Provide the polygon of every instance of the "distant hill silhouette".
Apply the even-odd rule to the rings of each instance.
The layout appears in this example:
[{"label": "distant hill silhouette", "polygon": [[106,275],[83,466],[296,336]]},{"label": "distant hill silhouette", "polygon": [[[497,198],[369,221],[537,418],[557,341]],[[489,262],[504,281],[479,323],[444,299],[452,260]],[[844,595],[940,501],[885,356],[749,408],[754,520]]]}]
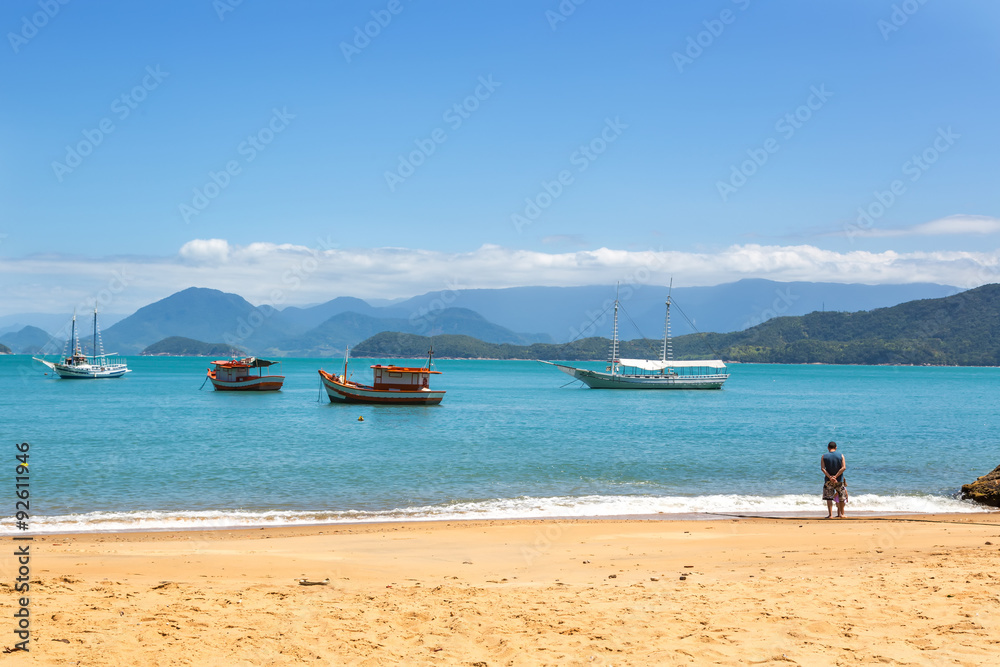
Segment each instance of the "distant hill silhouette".
[{"label": "distant hill silhouette", "polygon": [[[73,313],[69,311],[55,314],[49,313],[21,313],[6,315],[0,315],[0,334],[4,334],[19,331],[26,326],[31,326],[39,328],[58,338],[62,338],[61,331],[69,332],[70,324]],[[123,319],[126,315],[114,313],[107,313],[102,311],[99,316],[101,327],[106,328]],[[78,313],[83,321],[85,311],[81,309]]]},{"label": "distant hill silhouette", "polygon": [[[743,330],[771,318],[784,315],[801,315],[815,311],[858,311],[891,306],[917,299],[943,297],[959,292],[958,288],[927,283],[900,285],[871,285],[801,282],[784,283],[759,279],[745,279],[737,282],[708,287],[681,287],[673,289],[674,301],[702,332],[729,332]],[[392,308],[418,314],[444,305],[471,309],[491,321],[516,331],[534,331],[549,335],[556,342],[564,342],[580,337],[612,335],[610,309],[615,297],[615,286],[604,285],[577,287],[522,287],[503,289],[458,289],[421,295],[396,304]],[[623,314],[620,320],[621,332],[627,337],[661,337],[663,333],[665,302],[668,291],[666,285],[621,285],[620,300],[625,311],[638,328]],[[672,313],[673,334],[678,335],[695,332],[678,309]]]},{"label": "distant hill silhouette", "polygon": [[450,308],[437,313],[432,324],[422,321],[397,318],[379,318],[352,312],[341,312],[302,336],[286,341],[280,350],[274,348],[270,352],[292,356],[333,356],[343,353],[345,346],[353,345],[382,331],[393,330],[408,333],[422,332],[447,333],[470,336],[493,343],[507,343],[528,344],[539,338],[517,333],[488,321],[477,313],[466,309]]},{"label": "distant hill silhouette", "polygon": [[[438,335],[430,337],[398,332],[382,332],[356,345],[352,353],[355,357],[378,358],[421,358],[427,356],[428,350],[433,347],[436,358],[467,359],[548,359],[571,360],[606,360],[610,341],[604,338],[594,337],[561,344],[539,343],[526,346],[522,345],[489,343],[469,336],[459,335]],[[631,342],[624,342],[621,349],[623,355],[634,348],[645,350],[645,341],[640,341],[635,345]]]},{"label": "distant hill silhouette", "polygon": [[373,307],[363,300],[352,297],[338,297],[325,303],[307,308],[293,307],[286,307],[281,312],[282,320],[289,326],[298,331],[304,332],[317,327],[336,315],[347,312],[373,317],[397,316],[394,314],[390,315],[383,309]]},{"label": "distant hill silhouette", "polygon": [[232,345],[244,344],[249,346],[283,335],[283,331],[273,320],[277,311],[269,306],[255,307],[240,296],[211,289],[192,287],[142,308],[104,331],[105,347],[114,348],[124,354],[136,354],[151,344],[172,336],[181,336],[198,340],[216,340]]},{"label": "distant hill silhouette", "polygon": [[31,326],[26,326],[16,332],[3,334],[0,338],[0,342],[6,345],[17,354],[55,354],[61,352],[64,341],[55,341],[49,333],[37,327]]},{"label": "distant hill silhouette", "polygon": [[218,358],[229,358],[234,354],[241,356],[246,356],[245,352],[224,343],[207,343],[183,337],[173,336],[162,340],[147,347],[140,354],[146,356],[198,356]]},{"label": "distant hill silhouette", "polygon": [[517,333],[488,321],[475,312],[458,308],[447,308],[433,313],[433,317],[379,317],[371,313],[407,314],[405,309],[375,308],[358,299],[340,298],[309,308],[289,308],[279,311],[269,306],[254,306],[238,295],[205,288],[189,288],[142,308],[103,332],[104,345],[125,354],[136,354],[153,344],[171,337],[182,337],[197,341],[214,340],[259,354],[273,356],[331,356],[378,332],[391,329],[431,333],[446,332],[471,335],[493,342],[528,343],[548,337]]},{"label": "distant hill silhouette", "polygon": [[[802,316],[776,318],[744,331],[732,333],[688,334],[673,339],[675,358],[682,359],[721,357],[728,361],[770,363],[907,364],[1000,366],[1000,284],[991,284],[945,298],[920,300],[866,312],[816,312]],[[520,346],[491,344],[461,336],[426,337],[385,331],[355,346],[355,356],[411,358],[423,356],[432,344],[438,358],[480,358],[574,360],[606,360],[610,341],[604,338],[585,338],[569,344]],[[640,339],[622,342],[620,357],[659,358],[661,339]]]}]

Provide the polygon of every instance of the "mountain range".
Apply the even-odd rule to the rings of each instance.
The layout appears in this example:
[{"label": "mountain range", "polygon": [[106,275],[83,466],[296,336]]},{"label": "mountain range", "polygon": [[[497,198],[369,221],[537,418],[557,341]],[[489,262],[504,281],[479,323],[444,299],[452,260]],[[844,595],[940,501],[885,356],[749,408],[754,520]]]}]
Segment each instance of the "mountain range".
[{"label": "mountain range", "polygon": [[[339,297],[317,305],[277,309],[267,305],[255,306],[240,296],[206,288],[189,288],[146,306],[110,325],[100,315],[105,349],[122,354],[137,354],[148,346],[172,336],[222,343],[263,356],[332,356],[379,332],[390,331],[418,335],[465,335],[491,343],[517,345],[556,343],[611,334],[614,289],[606,286],[572,287],[524,287],[504,289],[463,289],[457,285],[445,290],[377,306],[357,298]],[[696,330],[722,333],[743,330],[779,315],[799,315],[816,310],[848,309],[857,311],[893,305],[913,299],[944,296],[959,291],[953,287],[933,284],[883,285],[879,286],[797,282],[784,283],[762,280],[744,280],[720,286],[674,288],[673,334],[682,335]],[[618,290],[621,303],[620,332],[621,338],[655,338],[662,335],[666,286],[624,285]],[[0,335],[0,341],[18,353],[60,353],[69,332],[65,315],[60,328],[46,329],[32,324]],[[6,315],[5,321],[51,322],[54,315]],[[83,336],[85,351],[89,345],[90,336]]]},{"label": "mountain range", "polygon": [[[1000,366],[1000,284],[990,284],[949,297],[913,301],[886,308],[857,312],[815,312],[802,316],[778,317],[740,332],[683,335],[672,340],[676,359],[715,358],[738,362],[781,363],[890,364]],[[385,331],[357,345],[354,355],[378,358],[422,357],[432,344],[438,357],[569,360],[606,360],[610,341],[596,336],[561,345],[535,344],[530,346],[500,345],[454,335],[427,337]],[[660,358],[661,339],[637,339],[620,343],[620,358]]]},{"label": "mountain range", "polygon": [[[673,301],[681,310],[672,311],[672,330],[677,335],[698,332],[730,332],[743,330],[779,315],[801,315],[815,311],[859,311],[891,306],[918,299],[945,297],[962,291],[955,287],[928,283],[900,285],[872,285],[802,282],[778,282],[760,279],[745,279],[736,282],[707,287],[680,287],[672,289]],[[457,286],[448,290],[421,295],[393,305],[395,309],[432,320],[434,311],[444,306],[469,308],[489,320],[516,331],[534,331],[550,335],[551,341],[560,343],[587,336],[612,336],[612,308],[616,287],[604,285],[577,287],[522,287],[502,289],[461,289]],[[621,285],[619,296],[623,311],[620,321],[623,337],[662,337],[668,287],[644,284]]]}]

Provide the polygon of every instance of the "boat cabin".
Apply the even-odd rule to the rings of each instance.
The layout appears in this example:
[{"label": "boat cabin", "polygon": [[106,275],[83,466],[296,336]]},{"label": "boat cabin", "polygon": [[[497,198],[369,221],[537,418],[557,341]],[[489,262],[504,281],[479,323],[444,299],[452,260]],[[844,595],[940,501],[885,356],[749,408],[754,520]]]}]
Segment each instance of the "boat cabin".
[{"label": "boat cabin", "polygon": [[383,365],[379,364],[370,366],[373,371],[373,388],[377,390],[390,390],[415,391],[429,387],[429,374],[441,374],[441,372],[422,368],[402,367],[391,365]]},{"label": "boat cabin", "polygon": [[[273,361],[266,360],[253,357],[248,358],[227,360],[212,361],[215,379],[224,382],[235,382],[244,380],[248,378],[262,376],[262,369],[278,363]],[[253,368],[259,369],[256,375],[250,373]]]},{"label": "boat cabin", "polygon": [[636,377],[715,377],[726,373],[726,364],[719,360],[658,360],[618,359],[618,374]]}]

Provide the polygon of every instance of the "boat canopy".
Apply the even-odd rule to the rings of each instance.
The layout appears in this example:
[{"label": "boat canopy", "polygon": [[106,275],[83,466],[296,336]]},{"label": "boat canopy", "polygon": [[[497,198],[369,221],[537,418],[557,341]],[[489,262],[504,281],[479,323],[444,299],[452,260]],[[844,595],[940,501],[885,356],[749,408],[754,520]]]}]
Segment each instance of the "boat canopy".
[{"label": "boat canopy", "polygon": [[280,362],[262,359],[254,357],[248,357],[239,361],[246,363],[250,367],[254,367],[258,368],[263,367],[268,367],[275,364]]},{"label": "boat canopy", "polygon": [[211,364],[221,367],[232,367],[265,368],[281,362],[267,360],[254,357],[248,357],[240,359],[220,360],[212,361]]},{"label": "boat canopy", "polygon": [[633,367],[648,371],[659,371],[669,368],[703,368],[726,369],[725,363],[719,360],[675,360],[671,361],[655,360],[631,359],[619,359],[619,363],[624,366]]}]

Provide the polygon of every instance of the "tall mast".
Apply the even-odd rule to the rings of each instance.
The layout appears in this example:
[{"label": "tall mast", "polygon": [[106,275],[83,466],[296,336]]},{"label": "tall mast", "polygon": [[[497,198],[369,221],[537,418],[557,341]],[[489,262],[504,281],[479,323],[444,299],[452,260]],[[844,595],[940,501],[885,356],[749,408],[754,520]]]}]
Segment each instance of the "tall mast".
[{"label": "tall mast", "polygon": [[618,339],[618,318],[619,298],[618,300],[619,290],[617,285],[616,288],[616,297],[614,305],[614,317],[613,338],[611,352],[611,375],[614,376],[616,371],[616,366],[619,360]]},{"label": "tall mast", "polygon": [[95,360],[98,353],[97,350],[97,307],[95,303],[94,315],[93,332],[93,348],[92,353]]},{"label": "tall mast", "polygon": [[672,287],[672,277],[671,279],[666,302],[666,309],[664,333],[664,338],[661,356],[661,361],[672,361],[672,342],[670,328],[670,311]]},{"label": "tall mast", "polygon": [[78,346],[75,327],[76,320],[75,309],[72,320],[71,333],[71,356],[76,356],[78,352]]}]

